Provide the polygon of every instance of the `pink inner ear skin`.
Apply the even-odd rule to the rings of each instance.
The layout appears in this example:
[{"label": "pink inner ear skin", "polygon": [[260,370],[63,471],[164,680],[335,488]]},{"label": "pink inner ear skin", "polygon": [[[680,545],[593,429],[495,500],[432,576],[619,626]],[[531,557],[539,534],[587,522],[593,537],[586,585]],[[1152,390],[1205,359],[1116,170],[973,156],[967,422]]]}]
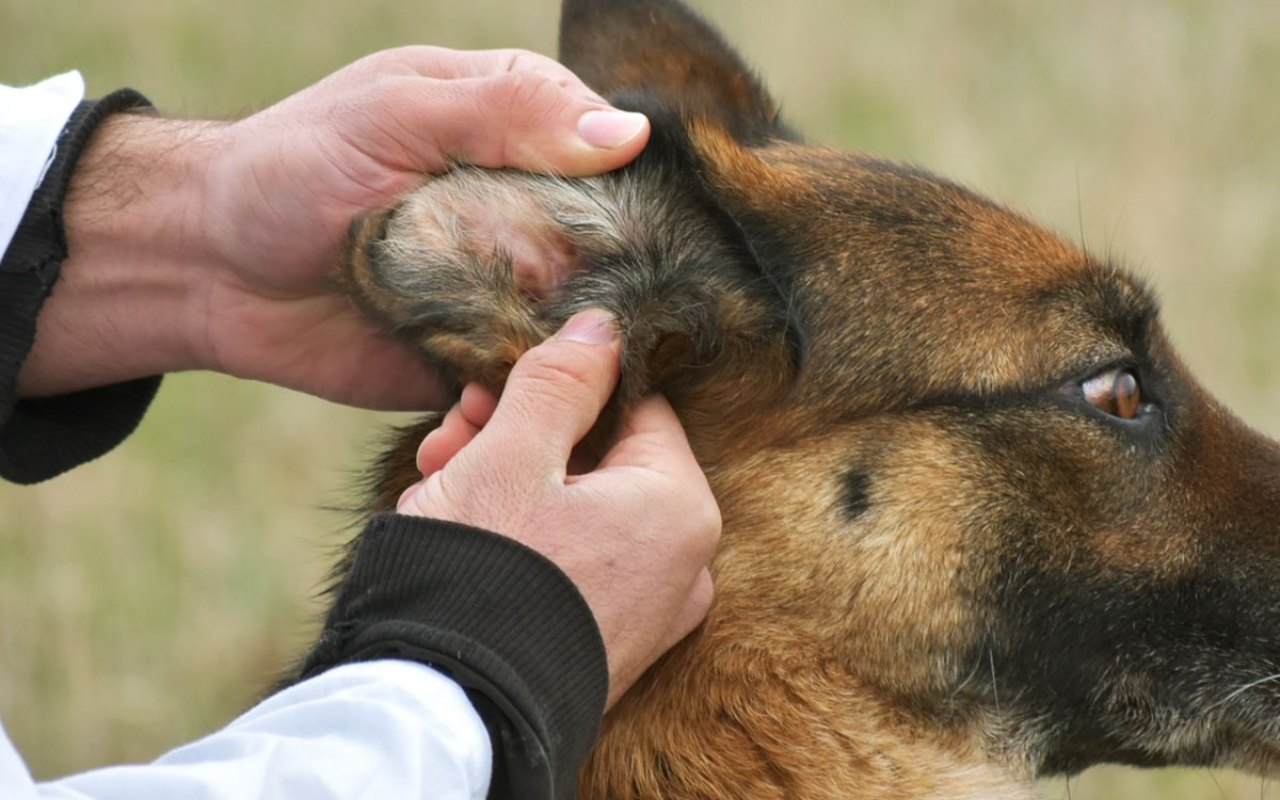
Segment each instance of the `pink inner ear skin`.
[{"label": "pink inner ear skin", "polygon": [[491,203],[458,210],[466,241],[465,246],[477,254],[507,253],[511,259],[514,279],[519,290],[536,301],[546,300],[573,272],[582,266],[577,250],[534,199],[513,193],[504,197],[502,203]]},{"label": "pink inner ear skin", "polygon": [[578,254],[568,239],[558,231],[549,227],[542,231],[531,232],[512,227],[506,230],[500,230],[499,235],[511,257],[514,278],[521,291],[536,300],[545,300],[576,270],[582,267]]},{"label": "pink inner ear skin", "polygon": [[400,243],[402,268],[412,272],[415,263],[447,264],[462,256],[481,264],[502,263],[509,257],[515,289],[534,303],[551,301],[557,290],[573,272],[585,266],[580,239],[565,230],[571,224],[603,231],[617,226],[608,214],[602,214],[598,203],[585,197],[581,187],[540,181],[528,174],[461,169],[432,179],[407,198],[392,220],[388,241]]}]

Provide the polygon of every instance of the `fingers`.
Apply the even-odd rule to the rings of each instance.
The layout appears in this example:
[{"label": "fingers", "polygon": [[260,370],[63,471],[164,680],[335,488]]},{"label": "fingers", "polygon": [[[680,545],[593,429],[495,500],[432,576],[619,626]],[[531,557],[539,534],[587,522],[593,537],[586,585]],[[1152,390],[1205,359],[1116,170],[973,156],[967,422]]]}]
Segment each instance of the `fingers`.
[{"label": "fingers", "polygon": [[619,334],[612,316],[600,309],[589,309],[573,316],[554,337],[529,351],[519,359],[509,378],[502,398],[484,430],[486,441],[503,454],[502,463],[520,465],[521,470],[531,470],[546,474],[563,474],[573,448],[593,425],[617,383],[621,350]]},{"label": "fingers", "polygon": [[658,394],[645,398],[627,413],[621,424],[613,445],[601,460],[599,467],[624,466],[650,467],[656,462],[667,464],[674,460],[698,475],[702,474],[677,416],[667,400]]},{"label": "fingers", "polygon": [[437,472],[479,433],[480,427],[472,424],[465,417],[459,407],[455,406],[446,415],[440,426],[428,434],[420,444],[416,457],[416,464],[420,473],[425,477]]},{"label": "fingers", "polygon": [[487,424],[497,406],[497,398],[488,390],[479,384],[468,384],[464,389],[459,401],[459,405],[466,419],[474,426],[481,427]]},{"label": "fingers", "polygon": [[649,131],[648,122],[644,115],[615,110],[590,96],[583,87],[570,85],[539,73],[512,72],[486,77],[448,82],[445,88],[452,94],[447,101],[450,111],[443,116],[432,116],[433,127],[429,129],[437,147],[452,159],[491,168],[506,167],[573,176],[595,174],[613,169],[632,160],[646,144]]},{"label": "fingers", "polygon": [[459,402],[448,412],[438,427],[427,435],[418,448],[416,462],[419,472],[425,477],[441,469],[464,447],[471,442],[489,420],[498,402],[491,393],[478,384],[469,384],[464,390]]},{"label": "fingers", "polygon": [[669,404],[659,396],[644,400],[625,418],[616,441],[598,468],[569,480],[565,473],[572,450],[595,422],[617,383],[621,345],[615,321],[606,311],[590,309],[573,316],[553,338],[527,352],[514,366],[500,402],[478,387],[470,387],[418,451],[418,464],[426,477],[402,496],[398,511],[460,522],[502,533],[548,557],[577,586],[595,618],[604,642],[610,677],[609,706],[662,654],[698,627],[712,603],[713,587],[708,566],[721,530],[717,504]]},{"label": "fingers", "polygon": [[[614,470],[640,469],[650,473],[667,476],[673,486],[680,486],[682,497],[711,497],[710,487],[677,416],[667,400],[658,394],[646,398],[628,412],[611,447],[596,466],[594,475],[607,476]],[[689,522],[710,533],[703,542],[705,555],[709,556],[718,541],[721,524],[718,506],[709,502],[687,510]]]},{"label": "fingers", "polygon": [[423,80],[398,82],[397,96],[382,105],[399,119],[394,127],[414,135],[397,139],[417,153],[424,168],[437,166],[441,152],[450,159],[492,168],[507,167],[575,176],[602,173],[631,161],[643,148],[649,136],[649,122],[643,115],[614,109],[565,68],[549,58],[523,51],[485,51],[469,53],[422,47],[390,52]]},{"label": "fingers", "polygon": [[[594,423],[617,382],[621,347],[614,317],[601,310],[591,308],[572,317],[553,338],[527,352],[514,366],[500,402],[479,385],[469,385],[438,427],[424,438],[417,451],[416,464],[424,479],[405,491],[398,502],[399,512],[443,517],[500,530],[504,521],[519,512],[524,492],[516,487],[539,486],[549,477],[562,486],[572,450]],[[502,503],[471,503],[473,489],[482,494],[501,486],[510,487]],[[445,489],[454,487],[452,498]],[[483,473],[484,481],[474,480]]]}]

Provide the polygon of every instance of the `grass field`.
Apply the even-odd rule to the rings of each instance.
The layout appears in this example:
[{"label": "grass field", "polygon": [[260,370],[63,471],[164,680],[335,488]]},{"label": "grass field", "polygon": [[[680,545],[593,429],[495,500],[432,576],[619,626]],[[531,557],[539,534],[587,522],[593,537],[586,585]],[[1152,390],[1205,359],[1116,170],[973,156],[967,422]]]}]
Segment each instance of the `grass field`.
[{"label": "grass field", "polygon": [[[864,0],[703,0],[698,4],[741,48],[782,101],[786,115],[815,141],[861,148],[922,164],[988,192],[1149,276],[1159,290],[1173,339],[1204,383],[1258,428],[1280,436],[1280,101],[1280,4],[1271,1],[1206,3],[1189,0],[1090,0],[1072,3]],[[312,600],[333,548],[343,539],[343,519],[321,509],[340,502],[382,419],[267,387],[195,374],[171,376],[139,432],[110,456],[38,488],[0,488],[0,717],[40,777],[148,756],[216,727],[244,707],[305,642],[318,607]],[[511,45],[553,53],[556,5],[546,0],[319,3],[300,0],[6,0],[0,11],[0,81],[21,84],[71,67],[82,69],[95,96],[125,84],[141,89],[169,115],[233,117],[270,103],[366,52],[414,41],[468,48]],[[1280,798],[1271,784],[1224,770],[1142,772],[1109,768],[1042,785],[1046,798],[1095,799]]]}]

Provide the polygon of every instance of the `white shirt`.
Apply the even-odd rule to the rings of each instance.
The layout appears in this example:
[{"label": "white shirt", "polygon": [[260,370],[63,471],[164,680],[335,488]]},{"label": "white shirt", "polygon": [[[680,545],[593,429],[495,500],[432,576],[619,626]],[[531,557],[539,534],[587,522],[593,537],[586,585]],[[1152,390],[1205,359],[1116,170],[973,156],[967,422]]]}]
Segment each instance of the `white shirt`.
[{"label": "white shirt", "polygon": [[[484,725],[459,685],[435,670],[414,663],[386,660],[341,666],[272,696],[216,733],[164,755],[150,764],[107,767],[44,783],[37,784],[0,723],[0,799],[123,800],[336,800],[350,798],[429,798],[433,800],[484,800],[492,771],[491,743]],[[70,72],[22,89],[0,85],[0,256],[6,250],[32,196],[53,157],[58,135],[84,94],[84,81],[78,72]]]},{"label": "white shirt", "polygon": [[28,203],[53,158],[57,139],[66,122],[84,96],[85,88],[82,76],[77,72],[67,72],[28,87],[18,88],[0,84],[0,255],[8,248]]},{"label": "white shirt", "polygon": [[414,798],[437,800],[483,800],[488,791],[492,756],[488,734],[460,686],[440,673],[416,663],[388,660],[343,665],[274,695],[216,733],[172,751],[149,764],[105,767],[45,783],[35,783],[10,741],[0,727],[0,798],[11,800],[323,800]]}]

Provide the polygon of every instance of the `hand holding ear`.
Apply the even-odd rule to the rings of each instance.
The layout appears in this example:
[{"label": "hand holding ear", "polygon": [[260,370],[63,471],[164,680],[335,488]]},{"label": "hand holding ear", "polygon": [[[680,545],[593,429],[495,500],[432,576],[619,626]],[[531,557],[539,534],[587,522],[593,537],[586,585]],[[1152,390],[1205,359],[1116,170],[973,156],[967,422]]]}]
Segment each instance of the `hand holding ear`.
[{"label": "hand holding ear", "polygon": [[341,402],[376,408],[421,409],[444,401],[437,378],[410,349],[379,334],[334,287],[329,270],[354,216],[391,205],[425,178],[457,162],[574,175],[601,173],[631,161],[646,144],[650,127],[642,115],[614,110],[566,69],[547,57],[516,50],[468,52],[409,46],[366,57],[256,115],[229,123],[117,114],[103,122],[78,161],[64,209],[70,253],[57,288],[42,310],[36,342],[19,378],[21,396],[58,394],[183,369],[208,369],[294,388]]},{"label": "hand holding ear", "polygon": [[439,427],[424,440],[417,459],[425,478],[401,496],[398,512],[446,519],[492,530],[517,540],[549,558],[574,582],[591,608],[604,639],[610,667],[610,707],[658,657],[696,627],[709,609],[713,587],[707,566],[721,530],[718,508],[670,405],[660,397],[649,397],[626,416],[617,438],[598,463],[575,475],[568,466],[575,446],[590,428],[616,385],[621,347],[611,317],[592,309],[573,317],[555,337],[529,351],[515,366],[500,401],[477,385],[470,385]]}]

